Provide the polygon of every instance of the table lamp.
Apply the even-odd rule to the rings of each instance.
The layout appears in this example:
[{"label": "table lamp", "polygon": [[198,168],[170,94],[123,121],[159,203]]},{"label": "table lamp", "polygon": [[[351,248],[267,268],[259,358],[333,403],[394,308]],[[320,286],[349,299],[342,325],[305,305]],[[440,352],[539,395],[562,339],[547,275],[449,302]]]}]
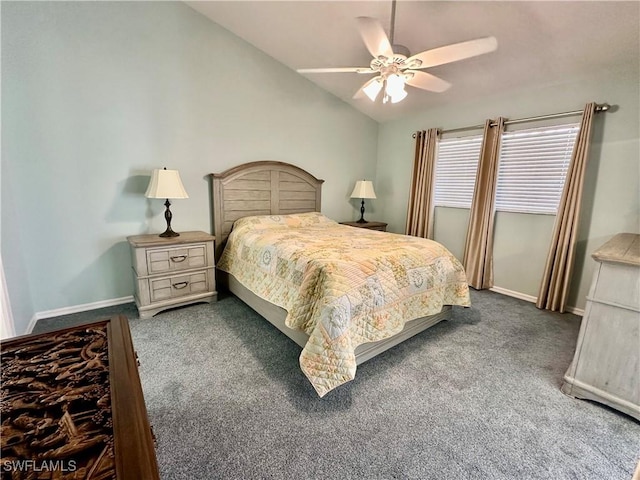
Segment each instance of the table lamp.
[{"label": "table lamp", "polygon": [[171,227],[172,214],[169,208],[171,204],[169,199],[180,199],[189,198],[185,190],[177,170],[169,170],[165,169],[157,169],[153,170],[149,184],[145,194],[146,198],[166,198],[165,204],[166,209],[164,214],[167,225],[165,232],[161,233],[159,237],[174,237],[179,236],[179,233],[173,231]]},{"label": "table lamp", "polygon": [[361,208],[361,218],[356,222],[361,223],[366,223],[366,220],[364,219],[365,205],[365,199],[375,199],[376,197],[373,186],[372,181],[362,180],[361,181],[357,181],[353,191],[350,198],[358,198],[362,199]]}]

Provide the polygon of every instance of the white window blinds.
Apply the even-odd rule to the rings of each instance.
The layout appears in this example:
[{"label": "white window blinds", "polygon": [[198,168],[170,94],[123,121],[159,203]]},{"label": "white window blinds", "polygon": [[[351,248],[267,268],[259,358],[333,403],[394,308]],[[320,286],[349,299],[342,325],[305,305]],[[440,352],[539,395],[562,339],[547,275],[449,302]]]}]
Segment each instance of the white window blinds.
[{"label": "white window blinds", "polygon": [[576,138],[580,124],[568,124],[509,132],[505,132],[502,137],[496,195],[496,210],[513,212],[547,214],[556,214]]},{"label": "white window blinds", "polygon": [[444,139],[439,142],[437,154],[435,178],[434,206],[439,206],[465,208],[470,208],[473,194],[482,141],[482,134],[459,138]]}]

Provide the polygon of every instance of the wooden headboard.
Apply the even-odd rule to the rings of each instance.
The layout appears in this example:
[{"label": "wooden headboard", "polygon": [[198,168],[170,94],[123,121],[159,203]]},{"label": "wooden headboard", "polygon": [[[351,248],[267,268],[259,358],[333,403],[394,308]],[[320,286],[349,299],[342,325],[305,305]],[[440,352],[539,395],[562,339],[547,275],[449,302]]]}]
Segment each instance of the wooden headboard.
[{"label": "wooden headboard", "polygon": [[321,192],[323,180],[318,179],[301,168],[283,162],[273,161],[258,161],[240,165],[220,173],[211,174],[212,180],[212,206],[215,241],[215,258],[218,259],[222,253],[234,221],[244,216],[301,213],[321,210]]}]

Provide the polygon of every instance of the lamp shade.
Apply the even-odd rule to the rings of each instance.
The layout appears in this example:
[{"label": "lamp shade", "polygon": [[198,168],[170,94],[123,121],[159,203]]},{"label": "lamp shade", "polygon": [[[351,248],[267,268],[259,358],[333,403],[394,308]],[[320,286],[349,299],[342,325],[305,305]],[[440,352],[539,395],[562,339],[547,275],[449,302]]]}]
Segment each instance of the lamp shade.
[{"label": "lamp shade", "polygon": [[165,169],[157,169],[153,170],[149,184],[144,197],[151,198],[180,199],[189,197],[183,186],[178,170],[169,170]]},{"label": "lamp shade", "polygon": [[386,93],[390,96],[395,96],[399,94],[405,90],[405,82],[404,77],[397,74],[392,74],[387,77],[386,89]]},{"label": "lamp shade", "polygon": [[407,96],[407,92],[403,90],[398,93],[394,95],[391,95],[391,103],[397,103],[401,101]]},{"label": "lamp shade", "polygon": [[372,181],[362,180],[361,181],[357,181],[353,191],[351,195],[351,198],[371,199],[375,199],[376,197],[373,186]]},{"label": "lamp shade", "polygon": [[371,101],[375,101],[378,95],[383,87],[383,82],[376,78],[371,81],[367,86],[362,89],[363,91]]}]

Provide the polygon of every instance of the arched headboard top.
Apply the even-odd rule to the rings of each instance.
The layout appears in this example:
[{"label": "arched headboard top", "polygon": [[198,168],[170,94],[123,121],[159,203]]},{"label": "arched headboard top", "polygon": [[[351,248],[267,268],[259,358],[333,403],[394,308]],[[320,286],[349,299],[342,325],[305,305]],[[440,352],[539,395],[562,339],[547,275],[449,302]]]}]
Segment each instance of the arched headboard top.
[{"label": "arched headboard top", "polygon": [[256,161],[236,166],[221,173],[212,173],[212,205],[214,232],[216,239],[215,257],[217,261],[221,254],[234,222],[238,219],[247,216],[285,214],[321,211],[321,190],[323,181],[297,166],[277,161]]}]

